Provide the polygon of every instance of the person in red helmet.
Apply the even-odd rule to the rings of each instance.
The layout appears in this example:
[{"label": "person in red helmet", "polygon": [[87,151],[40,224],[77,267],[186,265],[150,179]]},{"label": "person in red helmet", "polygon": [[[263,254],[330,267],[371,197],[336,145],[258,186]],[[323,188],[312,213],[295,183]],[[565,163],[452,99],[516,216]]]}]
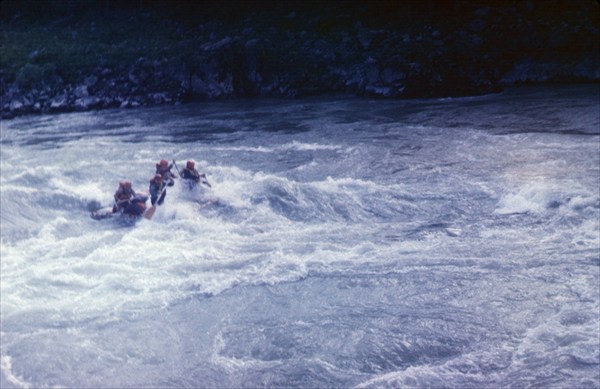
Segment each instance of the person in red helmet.
[{"label": "person in red helmet", "polygon": [[131,199],[136,195],[135,191],[133,190],[131,181],[125,180],[119,181],[119,186],[117,190],[114,195],[115,203],[113,207],[113,213],[115,212],[122,211],[128,207],[131,203]]},{"label": "person in red helmet", "polygon": [[115,213],[119,212],[126,215],[133,216],[138,216],[143,214],[146,208],[145,203],[147,199],[147,196],[141,195],[137,195],[135,191],[133,190],[131,181],[127,180],[121,180],[118,188],[114,195],[115,204],[113,206],[112,212]]},{"label": "person in red helmet", "polygon": [[180,172],[180,176],[184,179],[193,181],[196,184],[201,182],[206,185],[212,187],[207,180],[205,174],[200,174],[195,168],[195,160],[188,160],[184,169]]},{"label": "person in red helmet", "polygon": [[156,174],[150,181],[149,190],[151,197],[151,205],[155,205],[156,202],[158,205],[162,205],[166,195],[166,184],[163,179],[164,178],[160,174]]},{"label": "person in red helmet", "polygon": [[156,170],[155,174],[160,174],[162,177],[164,182],[169,186],[173,186],[174,184],[174,178],[177,178],[176,177],[171,171],[171,167],[172,169],[173,165],[170,165],[167,160],[162,159],[156,165]]}]

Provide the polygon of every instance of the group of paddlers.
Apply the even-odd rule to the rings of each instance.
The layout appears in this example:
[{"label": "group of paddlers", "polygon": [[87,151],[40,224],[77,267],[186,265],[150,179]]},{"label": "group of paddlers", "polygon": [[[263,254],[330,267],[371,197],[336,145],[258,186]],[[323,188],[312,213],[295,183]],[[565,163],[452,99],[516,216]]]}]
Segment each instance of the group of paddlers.
[{"label": "group of paddlers", "polygon": [[200,183],[209,187],[211,186],[206,178],[206,174],[200,174],[195,167],[195,161],[188,160],[184,169],[179,170],[174,160],[172,165],[166,160],[162,159],[156,165],[155,175],[150,179],[149,186],[149,194],[152,207],[146,211],[146,202],[148,198],[148,194],[137,194],[132,187],[131,181],[127,180],[120,181],[119,186],[114,195],[115,202],[111,213],[120,213],[132,216],[139,216],[143,214],[152,217],[156,206],[163,203],[166,196],[166,188],[174,185],[174,180],[178,178],[171,170],[174,167],[186,186],[191,189]]}]

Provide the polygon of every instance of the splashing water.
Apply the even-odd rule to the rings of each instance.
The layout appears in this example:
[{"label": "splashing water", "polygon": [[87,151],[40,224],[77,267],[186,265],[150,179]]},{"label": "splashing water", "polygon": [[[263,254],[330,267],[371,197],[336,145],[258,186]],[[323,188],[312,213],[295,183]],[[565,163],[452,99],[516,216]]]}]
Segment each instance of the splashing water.
[{"label": "splashing water", "polygon": [[[598,85],[510,90],[500,95],[446,100],[381,101],[351,99],[280,101],[262,100],[28,117],[1,122],[1,387],[424,387],[598,387],[600,362],[599,325],[600,114]],[[91,219],[89,211],[110,205],[119,180],[131,179],[137,191],[146,191],[156,162],[163,158],[183,163],[194,158],[213,186],[189,190],[179,182],[168,189],[166,199],[152,220]]]}]

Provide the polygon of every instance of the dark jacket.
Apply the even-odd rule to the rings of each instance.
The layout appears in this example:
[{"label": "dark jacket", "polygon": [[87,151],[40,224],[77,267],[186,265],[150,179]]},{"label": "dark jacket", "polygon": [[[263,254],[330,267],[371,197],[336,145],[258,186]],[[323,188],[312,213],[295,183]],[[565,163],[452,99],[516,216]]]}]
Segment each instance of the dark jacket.
[{"label": "dark jacket", "polygon": [[160,182],[156,182],[154,178],[150,180],[149,190],[151,197],[151,204],[154,205],[157,201],[160,206],[163,202],[166,195],[166,185],[165,181]]},{"label": "dark jacket", "polygon": [[145,201],[147,200],[147,196],[141,196],[135,195],[131,200],[130,204],[125,208],[124,207],[123,213],[130,216],[139,216],[145,213],[146,207]]},{"label": "dark jacket", "polygon": [[113,212],[121,211],[125,209],[131,205],[131,200],[136,194],[134,190],[130,188],[119,187],[115,193],[114,196],[115,203],[113,207]]},{"label": "dark jacket", "polygon": [[200,174],[196,169],[192,169],[184,168],[182,171],[182,178],[187,179],[191,179],[197,181],[201,180],[200,179]]}]

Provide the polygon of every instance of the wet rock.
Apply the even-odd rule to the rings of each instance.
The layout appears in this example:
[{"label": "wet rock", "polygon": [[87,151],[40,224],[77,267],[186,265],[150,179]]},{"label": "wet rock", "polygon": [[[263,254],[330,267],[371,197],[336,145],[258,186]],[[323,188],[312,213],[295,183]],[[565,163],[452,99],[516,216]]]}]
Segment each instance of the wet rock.
[{"label": "wet rock", "polygon": [[50,100],[50,102],[49,107],[51,111],[63,111],[67,109],[68,107],[68,99],[65,93],[57,96]]},{"label": "wet rock", "polygon": [[88,110],[99,107],[101,105],[101,101],[98,97],[94,96],[87,96],[76,99],[74,103],[74,108],[77,110]]},{"label": "wet rock", "polygon": [[19,100],[12,100],[9,105],[9,109],[12,113],[16,113],[23,109],[24,104]]},{"label": "wet rock", "polygon": [[169,93],[163,92],[159,93],[156,93],[152,94],[152,102],[155,104],[159,104],[171,102],[172,100],[168,94]]},{"label": "wet rock", "polygon": [[202,49],[206,51],[217,51],[222,49],[226,47],[232,43],[233,39],[232,38],[228,36],[214,43],[206,43],[201,46]]},{"label": "wet rock", "polygon": [[79,85],[72,92],[76,99],[80,99],[80,98],[89,96],[88,87],[85,85]]},{"label": "wet rock", "polygon": [[380,85],[367,85],[365,88],[365,94],[372,97],[378,97],[389,98],[398,97],[404,89],[398,89],[390,86]]}]

